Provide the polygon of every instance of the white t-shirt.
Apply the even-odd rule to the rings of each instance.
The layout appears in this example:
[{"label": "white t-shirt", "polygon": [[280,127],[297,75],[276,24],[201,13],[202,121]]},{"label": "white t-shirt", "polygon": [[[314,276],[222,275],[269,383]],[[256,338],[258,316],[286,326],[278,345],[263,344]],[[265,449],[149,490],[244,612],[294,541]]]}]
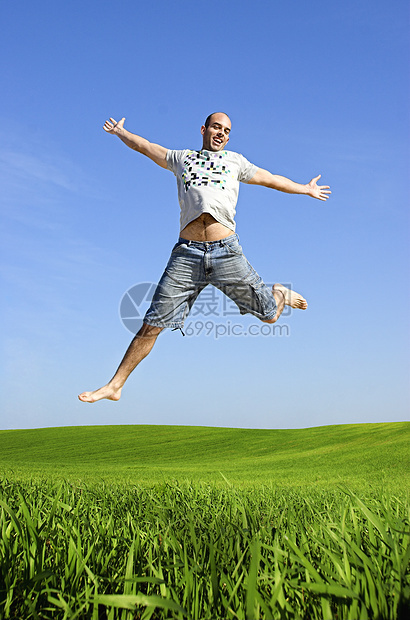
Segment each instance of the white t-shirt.
[{"label": "white t-shirt", "polygon": [[175,175],[177,180],[179,204],[181,209],[180,222],[180,230],[203,213],[209,213],[219,222],[234,232],[237,225],[234,220],[239,189],[239,182],[249,182],[259,168],[248,161],[243,155],[229,151],[219,151],[215,152],[205,150],[197,151],[185,149],[186,150],[167,150],[167,166]]}]

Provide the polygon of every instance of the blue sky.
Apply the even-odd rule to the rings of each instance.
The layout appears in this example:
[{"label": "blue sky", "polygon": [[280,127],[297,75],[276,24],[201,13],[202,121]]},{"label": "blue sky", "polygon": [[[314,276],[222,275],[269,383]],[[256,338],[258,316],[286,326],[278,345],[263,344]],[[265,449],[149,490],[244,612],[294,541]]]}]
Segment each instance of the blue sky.
[{"label": "blue sky", "polygon": [[[7,0],[2,4],[1,75],[0,173],[1,177],[2,402],[0,422],[1,429],[104,424],[182,424],[264,428],[291,428],[344,423],[401,421],[409,418],[408,247],[409,216],[408,7],[404,0],[330,3],[323,0],[282,2],[153,2],[42,1],[34,3]],[[232,118],[230,149],[244,154],[252,163],[304,183],[319,173],[333,191],[326,204],[303,196],[290,196],[260,187],[241,185],[236,228],[246,255],[266,281],[290,283],[308,299],[309,310],[282,317],[288,335],[269,334],[250,337],[246,330],[258,323],[252,317],[222,316],[222,299],[217,300],[217,316],[197,314],[186,321],[195,335],[183,337],[177,332],[162,333],[153,351],[129,379],[120,402],[80,403],[76,394],[102,386],[111,377],[132,337],[120,320],[119,307],[124,294],[137,283],[158,281],[178,234],[179,210],[174,177],[101,130],[106,117],[126,118],[126,128],[168,148],[200,148],[200,127],[209,112],[224,110]],[[246,335],[215,337],[216,327],[204,330],[207,319],[215,326],[241,325]]]}]

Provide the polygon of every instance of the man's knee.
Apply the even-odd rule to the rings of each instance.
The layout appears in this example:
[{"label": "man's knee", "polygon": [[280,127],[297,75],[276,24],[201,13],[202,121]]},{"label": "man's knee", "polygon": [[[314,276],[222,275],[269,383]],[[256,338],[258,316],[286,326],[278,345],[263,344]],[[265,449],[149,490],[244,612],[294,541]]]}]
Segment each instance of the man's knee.
[{"label": "man's knee", "polygon": [[266,323],[271,324],[275,323],[278,319],[279,318],[278,313],[276,316],[271,319],[266,320],[262,320],[262,322]]},{"label": "man's knee", "polygon": [[159,334],[163,329],[162,327],[154,326],[147,323],[143,323],[142,327],[140,329],[137,333],[136,336],[140,337],[149,338],[157,337]]}]

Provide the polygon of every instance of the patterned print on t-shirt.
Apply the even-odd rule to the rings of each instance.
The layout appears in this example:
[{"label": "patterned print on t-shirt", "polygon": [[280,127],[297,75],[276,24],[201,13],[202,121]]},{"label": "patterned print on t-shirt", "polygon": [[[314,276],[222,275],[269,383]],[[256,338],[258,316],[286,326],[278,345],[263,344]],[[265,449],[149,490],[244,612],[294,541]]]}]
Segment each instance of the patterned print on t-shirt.
[{"label": "patterned print on t-shirt", "polygon": [[232,172],[224,165],[223,161],[227,153],[226,151],[211,153],[207,152],[189,151],[183,162],[183,167],[182,178],[186,192],[192,186],[201,187],[201,186],[225,188],[227,177]]}]

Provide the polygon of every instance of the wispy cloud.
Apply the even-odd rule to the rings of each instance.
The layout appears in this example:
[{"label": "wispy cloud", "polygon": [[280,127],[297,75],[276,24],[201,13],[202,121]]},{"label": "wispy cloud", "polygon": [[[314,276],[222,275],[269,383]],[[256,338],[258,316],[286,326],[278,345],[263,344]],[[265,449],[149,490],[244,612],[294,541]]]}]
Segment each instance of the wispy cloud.
[{"label": "wispy cloud", "polygon": [[12,211],[13,205],[55,205],[71,194],[104,200],[106,193],[101,190],[99,180],[94,178],[92,174],[66,153],[59,144],[51,141],[49,136],[39,136],[19,128],[12,134],[0,130],[0,180],[2,188],[1,202]]},{"label": "wispy cloud", "polygon": [[[6,150],[0,151],[0,160],[3,171],[6,173],[8,178],[13,177],[27,181],[32,181],[32,180],[49,183],[71,191],[75,191],[75,186],[72,178],[64,170],[62,166],[63,162],[53,163],[40,156],[34,156],[23,152]],[[68,168],[73,168],[71,163]],[[64,168],[67,169],[67,164]]]},{"label": "wispy cloud", "polygon": [[3,258],[0,268],[0,277],[6,302],[4,322],[10,331],[19,331],[25,326],[42,330],[44,334],[55,325],[55,335],[61,328],[62,316],[71,324],[81,321],[83,310],[79,294],[86,281],[89,290],[93,285],[103,289],[105,277],[111,277],[114,281],[121,272],[121,256],[107,244],[101,243],[92,235],[84,236],[84,229],[78,225],[82,217],[82,210],[93,201],[99,204],[107,199],[99,188],[98,180],[94,179],[55,144],[51,144],[49,139],[18,130],[15,135],[7,135],[0,131],[0,176],[2,212],[1,243]]}]

